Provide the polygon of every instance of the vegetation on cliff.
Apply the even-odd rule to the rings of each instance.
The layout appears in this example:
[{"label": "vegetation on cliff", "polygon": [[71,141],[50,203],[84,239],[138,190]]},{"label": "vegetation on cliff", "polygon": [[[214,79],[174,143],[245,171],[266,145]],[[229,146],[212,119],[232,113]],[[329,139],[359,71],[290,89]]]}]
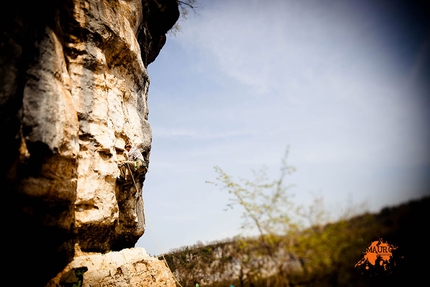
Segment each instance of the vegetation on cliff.
[{"label": "vegetation on cliff", "polygon": [[[217,186],[231,194],[229,208],[242,208],[243,229],[254,231],[253,236],[239,236],[205,245],[201,243],[177,249],[161,256],[172,270],[181,286],[194,286],[198,283],[202,286],[220,287],[225,286],[326,286],[387,286],[400,282],[409,284],[413,281],[423,280],[425,261],[428,257],[428,250],[415,251],[418,242],[426,242],[427,235],[421,224],[428,215],[430,204],[430,196],[395,207],[387,207],[375,215],[365,211],[359,206],[350,206],[334,219],[331,211],[325,207],[323,198],[317,196],[311,205],[306,207],[297,203],[291,190],[292,185],[287,183],[287,177],[294,172],[295,168],[287,163],[288,148],[281,162],[279,177],[273,180],[269,178],[264,167],[255,172],[252,180],[242,179],[236,180],[218,167],[214,167],[217,175],[216,182],[207,182]],[[381,244],[387,241],[392,247],[387,254],[375,253],[375,262],[364,256],[370,244]],[[416,275],[412,278],[408,277],[413,271]]]},{"label": "vegetation on cliff", "polygon": [[[259,237],[244,238],[238,237],[210,243],[205,245],[201,243],[183,247],[160,256],[160,259],[164,258],[181,286],[194,286],[198,283],[202,286],[278,286],[397,286],[401,284],[413,286],[428,281],[425,272],[428,265],[429,252],[424,245],[429,239],[423,223],[429,212],[430,204],[430,196],[414,201],[394,207],[388,207],[375,214],[367,213],[323,226],[316,226],[284,236],[267,236],[265,240],[270,240],[274,254],[269,254],[263,240]],[[393,251],[391,270],[368,269],[364,266],[354,266],[362,257],[370,243],[381,239],[399,247]],[[273,263],[271,255],[282,264],[282,271]]]}]

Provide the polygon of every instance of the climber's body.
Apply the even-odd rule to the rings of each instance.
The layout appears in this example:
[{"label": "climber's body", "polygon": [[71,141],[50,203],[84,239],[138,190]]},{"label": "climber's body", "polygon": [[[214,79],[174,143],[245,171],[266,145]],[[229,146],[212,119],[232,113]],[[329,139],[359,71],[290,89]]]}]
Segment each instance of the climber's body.
[{"label": "climber's body", "polygon": [[142,154],[139,149],[135,147],[130,144],[125,144],[126,156],[126,160],[118,163],[118,167],[120,170],[120,176],[117,178],[119,181],[130,180],[132,179],[133,173],[143,173],[145,170],[146,164]]}]

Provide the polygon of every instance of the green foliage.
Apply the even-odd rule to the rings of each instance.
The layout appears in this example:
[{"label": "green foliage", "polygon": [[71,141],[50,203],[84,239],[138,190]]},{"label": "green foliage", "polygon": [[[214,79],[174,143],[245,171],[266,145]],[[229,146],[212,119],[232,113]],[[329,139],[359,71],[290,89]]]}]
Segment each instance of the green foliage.
[{"label": "green foliage", "polygon": [[[401,283],[406,286],[420,286],[420,281],[429,280],[425,277],[428,264],[429,252],[425,245],[429,238],[423,222],[428,216],[430,208],[430,196],[413,202],[396,207],[383,209],[379,214],[364,213],[346,220],[340,220],[321,226],[305,228],[295,235],[292,240],[290,235],[282,236],[273,235],[268,241],[272,242],[279,256],[283,255],[284,263],[290,267],[287,274],[289,286],[355,286],[361,287],[370,286],[397,286]],[[171,269],[179,280],[182,286],[195,286],[195,282],[200,282],[200,286],[223,287],[232,285],[245,287],[282,286],[284,278],[278,273],[265,274],[271,261],[267,257],[265,248],[258,237],[254,238],[237,237],[204,245],[200,244],[194,246],[181,248],[165,255]],[[398,266],[398,272],[389,276],[375,277],[362,275],[354,265],[362,258],[363,254],[369,244],[381,237],[396,245],[400,246],[398,259],[404,258],[408,263]]]},{"label": "green foliage", "polygon": [[181,286],[195,286],[196,281],[202,286],[228,286],[232,284],[237,287],[262,286],[369,286],[372,280],[359,275],[359,270],[354,269],[355,263],[362,258],[363,252],[372,241],[381,237],[394,242],[398,240],[406,246],[412,245],[408,239],[397,235],[398,230],[418,232],[425,229],[410,223],[415,223],[420,216],[425,218],[424,213],[429,210],[430,199],[423,200],[424,208],[420,205],[413,208],[384,209],[378,216],[367,213],[357,216],[361,209],[356,206],[349,206],[338,219],[333,220],[332,215],[325,206],[323,197],[315,197],[313,202],[308,206],[300,206],[294,202],[294,195],[289,191],[293,185],[287,183],[286,177],[295,171],[295,168],[287,164],[288,148],[281,162],[279,178],[272,180],[268,177],[266,167],[254,173],[253,180],[240,179],[236,181],[219,167],[215,167],[217,177],[215,182],[209,182],[231,195],[227,208],[242,208],[243,228],[258,231],[258,236],[246,238],[242,236],[206,245],[200,243],[190,248],[186,247],[166,255],[170,267],[180,282]]},{"label": "green foliage", "polygon": [[295,168],[287,164],[288,149],[287,149],[281,163],[280,171],[280,175],[278,179],[270,180],[267,174],[267,168],[263,167],[258,171],[253,170],[254,180],[241,179],[237,182],[229,175],[217,166],[213,167],[218,175],[215,182],[207,181],[207,183],[220,187],[221,190],[225,190],[232,195],[227,207],[232,208],[239,205],[243,210],[242,216],[244,220],[243,225],[243,229],[257,229],[260,235],[281,233],[284,234],[297,229],[297,224],[292,220],[291,213],[295,214],[297,211],[293,201],[294,194],[288,192],[293,185],[285,185],[286,176],[295,172]]},{"label": "green foliage", "polygon": [[[295,172],[295,168],[287,163],[289,149],[287,148],[281,162],[279,178],[271,180],[267,174],[267,168],[264,167],[257,171],[253,171],[254,180],[240,179],[236,181],[219,167],[215,166],[215,171],[218,175],[215,182],[209,182],[232,195],[228,207],[233,208],[237,206],[243,209],[243,228],[256,229],[259,235],[257,241],[247,241],[239,244],[243,253],[250,248],[258,251],[253,251],[256,255],[270,260],[277,275],[271,277],[277,281],[269,283],[279,286],[290,286],[288,275],[293,271],[308,272],[308,269],[319,270],[330,264],[328,251],[325,243],[327,235],[323,230],[323,226],[329,218],[322,205],[322,199],[316,198],[313,205],[306,209],[294,202],[294,195],[289,191],[293,185],[287,183],[287,176]],[[242,257],[242,265],[246,266],[247,274],[243,275],[250,280],[260,280],[268,275],[266,271],[248,266],[248,257]],[[312,226],[307,232],[303,232],[306,220]],[[294,267],[287,266],[285,262],[293,260],[297,263]],[[312,246],[314,253],[310,254],[308,249],[301,246]]]}]

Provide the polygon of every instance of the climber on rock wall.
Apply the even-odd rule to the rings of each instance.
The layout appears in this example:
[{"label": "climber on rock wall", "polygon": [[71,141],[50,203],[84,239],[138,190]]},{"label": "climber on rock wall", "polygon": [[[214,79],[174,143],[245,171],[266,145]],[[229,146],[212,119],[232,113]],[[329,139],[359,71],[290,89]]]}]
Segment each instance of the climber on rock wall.
[{"label": "climber on rock wall", "polygon": [[118,167],[120,171],[120,175],[117,179],[117,181],[122,182],[133,179],[134,173],[139,174],[145,172],[146,164],[142,154],[139,149],[135,147],[130,143],[126,143],[125,148],[126,152],[125,153],[126,160],[118,163]]}]

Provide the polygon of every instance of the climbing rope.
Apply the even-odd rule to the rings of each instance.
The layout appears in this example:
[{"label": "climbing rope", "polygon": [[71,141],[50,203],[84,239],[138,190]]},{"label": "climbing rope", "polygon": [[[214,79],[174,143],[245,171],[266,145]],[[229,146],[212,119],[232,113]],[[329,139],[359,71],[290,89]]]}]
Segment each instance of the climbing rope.
[{"label": "climbing rope", "polygon": [[140,193],[138,189],[138,187],[134,179],[133,173],[130,168],[130,166],[127,162],[126,164],[127,166],[133,181],[134,187],[135,185],[136,193],[136,207],[135,205],[136,217],[137,215],[137,211],[138,198],[140,197]]},{"label": "climbing rope", "polygon": [[[178,280],[176,278],[168,264],[163,252],[160,246],[154,231],[147,217],[145,217],[145,221],[149,223],[148,224],[150,227],[151,231],[163,260],[168,269],[170,270],[174,280],[180,287],[182,287],[182,286]],[[133,173],[130,168],[129,164],[127,164],[127,166],[129,170],[131,176],[136,190],[136,208],[135,206],[136,215],[137,217],[137,213],[138,209],[137,210],[138,201],[140,194],[139,190],[134,178]]]}]

